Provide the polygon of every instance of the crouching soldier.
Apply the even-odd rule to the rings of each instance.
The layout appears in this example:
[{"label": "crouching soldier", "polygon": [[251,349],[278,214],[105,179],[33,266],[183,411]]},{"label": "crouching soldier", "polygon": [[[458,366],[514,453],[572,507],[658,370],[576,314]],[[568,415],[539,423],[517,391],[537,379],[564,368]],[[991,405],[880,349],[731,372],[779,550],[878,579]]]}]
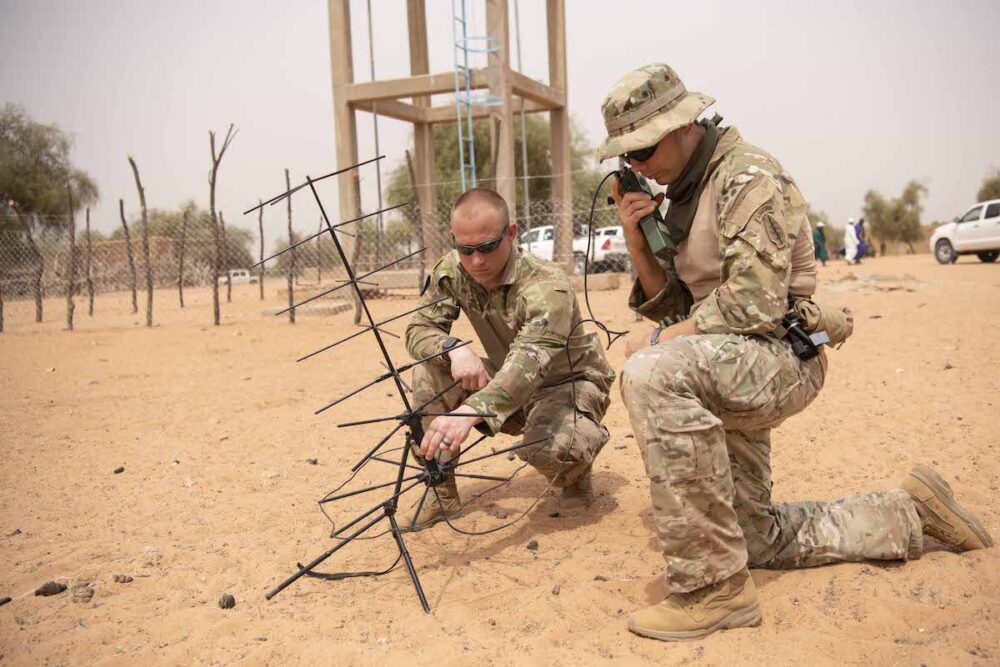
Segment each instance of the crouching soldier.
[{"label": "crouching soldier", "polygon": [[[451,217],[453,249],[436,264],[425,300],[446,299],[415,314],[406,331],[407,352],[417,360],[449,349],[448,355],[414,367],[413,401],[432,413],[450,413],[446,416],[425,417],[419,453],[429,459],[443,449],[442,461],[456,454],[474,427],[485,434],[523,434],[525,441],[551,437],[547,441],[515,451],[561,491],[562,506],[587,505],[592,498],[591,464],[610,436],[601,422],[609,404],[609,391],[615,377],[597,337],[580,326],[580,310],[570,280],[559,266],[519,250],[505,201],[493,190],[478,188],[467,191],[456,200]],[[453,476],[404,524],[412,528],[427,527],[460,509],[459,491]],[[464,312],[487,354],[483,360],[466,346],[451,349],[460,341],[450,335],[451,325]],[[455,381],[461,382],[437,400],[430,400]],[[495,414],[484,419],[474,414]]]}]

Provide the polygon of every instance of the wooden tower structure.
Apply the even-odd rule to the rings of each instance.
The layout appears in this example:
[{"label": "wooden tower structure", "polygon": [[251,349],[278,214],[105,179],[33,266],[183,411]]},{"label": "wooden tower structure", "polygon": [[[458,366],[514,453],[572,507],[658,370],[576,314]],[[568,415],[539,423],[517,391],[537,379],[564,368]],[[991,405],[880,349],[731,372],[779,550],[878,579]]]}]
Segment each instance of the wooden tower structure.
[{"label": "wooden tower structure", "polygon": [[[355,83],[354,78],[349,0],[328,0],[330,45],[337,167],[342,168],[358,162],[356,115],[361,110],[412,123],[414,130],[414,167],[418,201],[427,252],[424,260],[433,264],[444,251],[438,230],[434,228],[435,214],[433,124],[457,122],[459,113],[455,104],[432,106],[431,95],[455,93],[455,71],[429,73],[425,0],[406,0],[410,63],[410,77]],[[490,154],[498,191],[507,203],[513,219],[517,214],[514,147],[514,97],[523,99],[526,113],[548,112],[550,116],[553,208],[555,232],[554,259],[571,269],[572,247],[570,148],[570,120],[567,107],[567,80],[564,0],[546,0],[548,43],[549,84],[543,84],[511,69],[508,0],[486,0],[486,27],[491,43],[486,67],[472,70],[471,89],[487,89],[497,104],[473,108],[473,117],[490,119]],[[339,176],[339,212],[342,220],[361,215],[359,178],[356,171]]]}]

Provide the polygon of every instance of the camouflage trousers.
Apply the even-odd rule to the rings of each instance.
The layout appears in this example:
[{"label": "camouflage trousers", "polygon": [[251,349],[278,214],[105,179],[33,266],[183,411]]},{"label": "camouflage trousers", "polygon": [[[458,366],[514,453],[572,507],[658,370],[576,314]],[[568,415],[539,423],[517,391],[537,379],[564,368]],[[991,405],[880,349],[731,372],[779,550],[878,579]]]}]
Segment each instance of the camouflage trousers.
[{"label": "camouflage trousers", "polygon": [[826,371],[826,353],[806,362],[797,358],[786,343],[766,337],[715,334],[687,336],[635,352],[624,365],[621,390],[649,479],[658,541],[666,562],[666,583],[671,592],[687,592],[724,579],[746,566],[771,569],[800,568],[842,561],[920,558],[923,536],[919,516],[905,491],[898,489],[849,497],[833,502],[799,502],[776,504],[771,502],[770,429],[807,407],[822,387]]},{"label": "camouflage trousers", "polygon": [[[519,458],[536,468],[556,487],[568,486],[588,472],[595,458],[609,439],[608,431],[601,423],[610,401],[607,391],[586,380],[538,389],[525,405],[502,425],[501,432],[510,435],[523,435],[525,441],[552,436],[550,440],[515,451]],[[428,363],[415,366],[413,376],[413,400],[415,405],[422,405],[453,383],[449,368]],[[458,386],[428,404],[425,409],[430,412],[450,412],[463,403],[471,394]],[[495,370],[487,359],[482,360],[491,376],[495,375]],[[425,430],[434,417],[426,417],[423,424]]]}]

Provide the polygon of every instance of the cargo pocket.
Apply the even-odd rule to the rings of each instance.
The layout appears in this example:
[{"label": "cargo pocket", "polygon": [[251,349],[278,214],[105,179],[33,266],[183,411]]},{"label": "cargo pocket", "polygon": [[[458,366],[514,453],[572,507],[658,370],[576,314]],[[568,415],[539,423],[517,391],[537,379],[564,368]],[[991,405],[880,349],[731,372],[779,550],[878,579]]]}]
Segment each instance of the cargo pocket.
[{"label": "cargo pocket", "polygon": [[781,369],[781,363],[759,338],[754,337],[734,335],[705,338],[702,346],[711,370],[720,408],[725,412],[736,413],[747,413],[759,411],[773,403],[776,394],[775,379]]},{"label": "cargo pocket", "polygon": [[678,419],[678,411],[671,411],[670,415],[659,414],[651,415],[647,423],[645,462],[648,475],[653,482],[668,481],[682,483],[712,477],[723,471],[727,463],[724,439],[712,434],[712,430],[721,426],[720,421],[706,410],[701,410],[689,419]]}]

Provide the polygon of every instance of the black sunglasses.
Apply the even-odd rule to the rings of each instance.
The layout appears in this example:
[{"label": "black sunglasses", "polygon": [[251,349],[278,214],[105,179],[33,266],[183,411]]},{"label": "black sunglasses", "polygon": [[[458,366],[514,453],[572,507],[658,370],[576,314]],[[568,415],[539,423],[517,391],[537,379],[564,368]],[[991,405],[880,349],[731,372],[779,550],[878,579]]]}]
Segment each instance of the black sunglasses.
[{"label": "black sunglasses", "polygon": [[477,252],[484,254],[489,254],[495,251],[501,244],[507,234],[509,228],[506,228],[497,238],[475,245],[463,245],[456,243],[452,235],[453,246],[459,253],[466,256],[470,256]]},{"label": "black sunglasses", "polygon": [[654,145],[628,152],[620,156],[623,159],[627,161],[632,160],[639,162],[645,162],[652,156],[656,149],[658,144],[654,144]]}]

